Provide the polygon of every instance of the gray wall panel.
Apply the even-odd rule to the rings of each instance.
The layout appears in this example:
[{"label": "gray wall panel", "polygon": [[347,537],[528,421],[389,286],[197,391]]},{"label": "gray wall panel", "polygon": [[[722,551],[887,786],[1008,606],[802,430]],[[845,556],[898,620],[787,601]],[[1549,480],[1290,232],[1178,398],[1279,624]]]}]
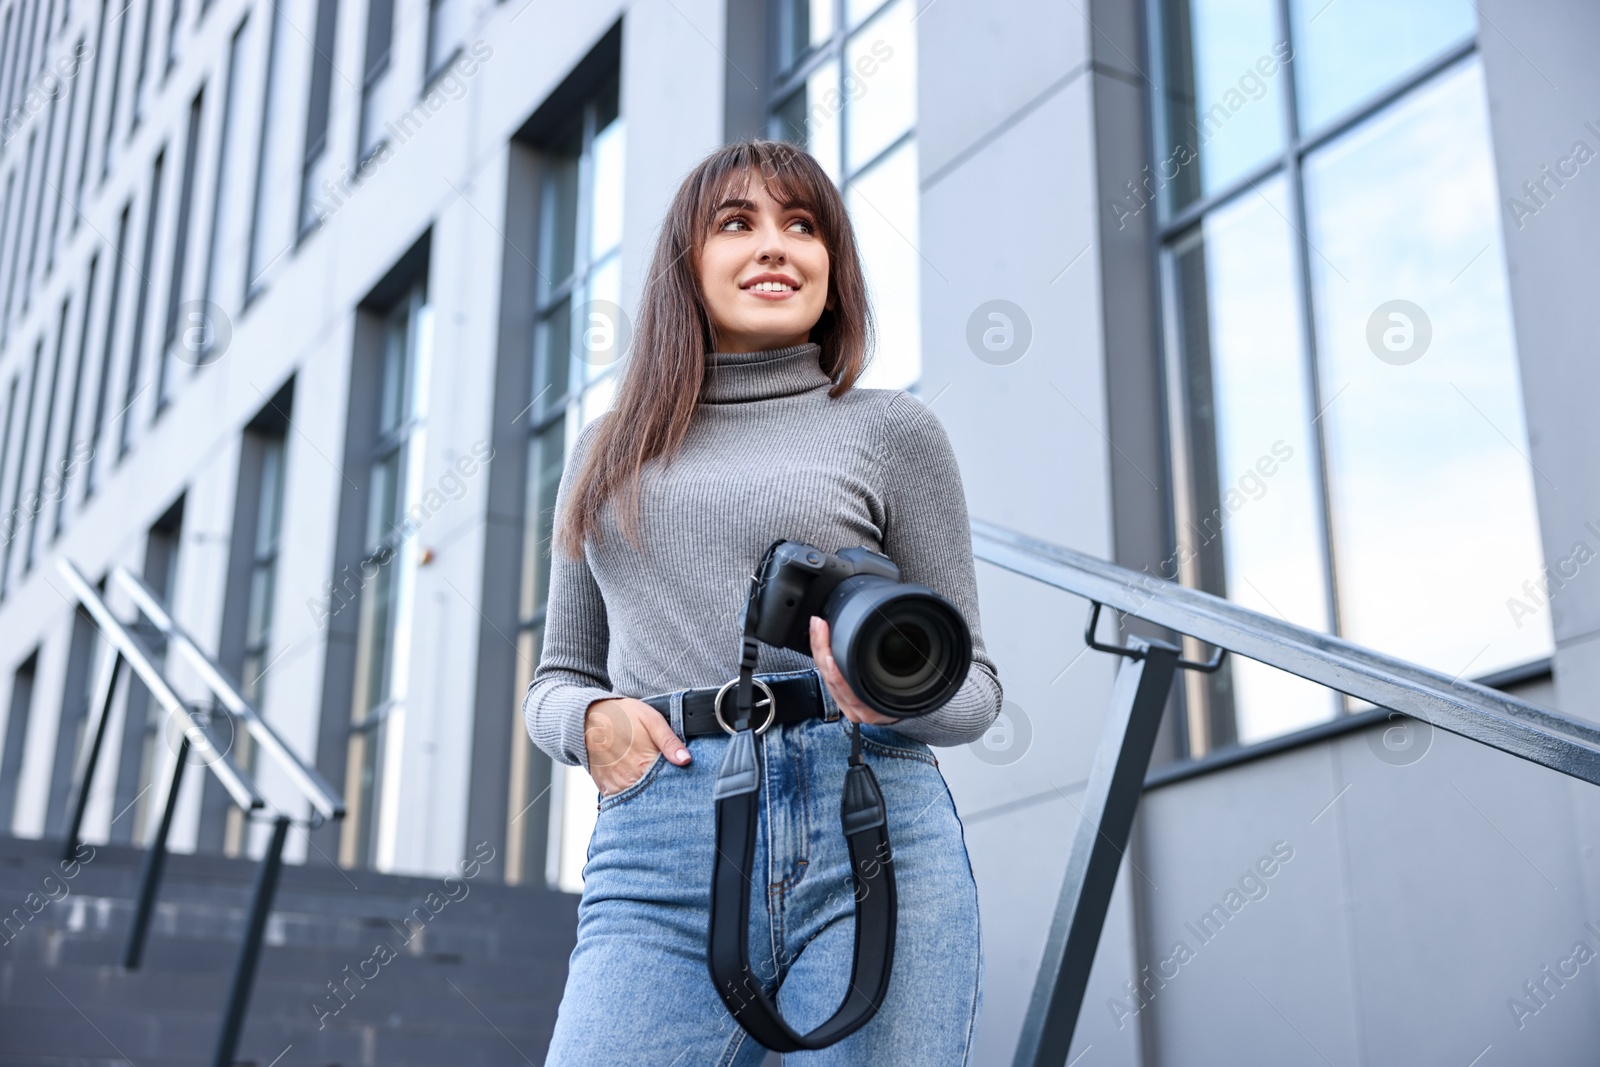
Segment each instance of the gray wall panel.
[{"label": "gray wall panel", "polygon": [[[946,426],[958,451],[971,513],[1107,556],[1111,554],[1106,423],[1095,236],[1090,101],[1084,77],[1059,78],[1072,64],[1066,44],[1083,36],[1062,21],[1082,18],[1070,9],[1037,8],[1013,17],[989,6],[954,2],[928,7],[917,22],[921,70],[954,73],[922,78],[918,131],[924,179],[921,227],[924,376],[920,391]],[[977,1063],[1008,1063],[1031,990],[1077,817],[1066,795],[1085,778],[1105,713],[1115,662],[1082,649],[1083,602],[986,566],[978,568],[985,640],[999,665],[1010,714],[1026,718],[1034,736],[1025,754],[1010,764],[987,763],[964,749],[940,750],[941,765],[964,815],[976,817],[967,832],[983,909],[986,984]],[[1024,355],[1003,366],[981,360],[968,342],[969,323],[994,299],[1018,306],[1033,336]],[[1103,957],[1131,955],[1131,919],[1109,924]],[[1052,64],[1028,73],[1042,47]],[[1056,86],[1018,114],[1017,108],[1054,81]],[[972,149],[941,169],[939,161],[965,146]]]},{"label": "gray wall panel", "polygon": [[1003,130],[1082,71],[1087,59],[1087,21],[1080,5],[1017,0],[982,3],[945,1],[917,4],[918,61],[921,74],[918,87],[919,145],[922,174],[929,175],[948,169],[967,156],[979,152]]},{"label": "gray wall panel", "polygon": [[[1593,317],[1587,312],[1600,281],[1600,266],[1593,254],[1595,233],[1600,233],[1600,177],[1592,157],[1600,152],[1600,69],[1593,60],[1600,40],[1600,6],[1584,0],[1487,0],[1480,7],[1480,41],[1502,208],[1502,225],[1533,464],[1546,476],[1535,480],[1547,566],[1570,554],[1576,540],[1600,550],[1600,511],[1594,487],[1600,483],[1600,425],[1592,416],[1592,398],[1600,393],[1600,362],[1595,361]],[[1568,645],[1600,634],[1600,568],[1582,566],[1555,598],[1553,624],[1562,653],[1557,662],[1558,687]],[[1600,720],[1600,693],[1589,688],[1562,692],[1563,708]],[[1579,141],[1592,153],[1588,164],[1567,163]],[[1594,646],[1586,645],[1574,655],[1594,656]],[[1531,195],[1524,184],[1541,183]]]},{"label": "gray wall panel", "polygon": [[[1141,814],[1142,851],[1155,889],[1144,895],[1149,958],[1139,964],[1168,977],[1141,1014],[1153,1033],[1153,1054],[1145,1062],[1164,1066],[1236,1063],[1298,1064],[1362,1062],[1356,1029],[1352,970],[1344,905],[1345,866],[1338,804],[1327,807],[1342,787],[1327,748],[1312,748],[1148,793]],[[1294,852],[1288,862],[1268,863],[1270,878],[1254,866],[1280,841]],[[1200,925],[1215,904],[1229,911],[1229,918]],[[1186,964],[1175,946],[1181,941],[1192,955]],[[1093,1010],[1109,1016],[1111,1011],[1102,1001]],[[1244,881],[1253,868],[1257,881]]]},{"label": "gray wall panel", "polygon": [[[1507,1002],[1582,937],[1600,952],[1600,934],[1585,932],[1586,910],[1577,864],[1579,846],[1567,783],[1554,774],[1452,735],[1435,731],[1430,751],[1412,766],[1394,767],[1375,758],[1365,732],[1338,742],[1339,761],[1349,789],[1339,807],[1348,838],[1351,919],[1365,1041],[1377,1062],[1412,1062],[1447,1056],[1466,1062],[1492,1044],[1507,1063],[1590,1064],[1600,1037],[1598,966],[1581,967],[1577,980],[1554,993],[1549,1006],[1519,1028]],[[1590,788],[1587,805],[1600,808],[1600,790]]]},{"label": "gray wall panel", "polygon": [[[1144,1013],[1153,1038],[1148,1063],[1309,1062],[1467,1064],[1492,1047],[1496,1063],[1591,1064],[1600,1029],[1600,932],[1579,873],[1580,821],[1600,818],[1600,790],[1577,795],[1565,780],[1481,746],[1438,731],[1421,760],[1398,767],[1375,757],[1371,729],[1149,793],[1141,815],[1142,849],[1155,890],[1145,895],[1147,955],[1173,957],[1173,941],[1183,939],[1195,954],[1154,996]],[[1281,838],[1295,848],[1294,858],[1265,882],[1267,895],[1243,905],[1202,948],[1194,926],[1257,856]],[[1594,961],[1561,966],[1581,940],[1596,954]],[[1523,983],[1546,981],[1542,1002],[1528,994]],[[1510,1004],[1515,996],[1530,1010],[1517,1014]]]}]

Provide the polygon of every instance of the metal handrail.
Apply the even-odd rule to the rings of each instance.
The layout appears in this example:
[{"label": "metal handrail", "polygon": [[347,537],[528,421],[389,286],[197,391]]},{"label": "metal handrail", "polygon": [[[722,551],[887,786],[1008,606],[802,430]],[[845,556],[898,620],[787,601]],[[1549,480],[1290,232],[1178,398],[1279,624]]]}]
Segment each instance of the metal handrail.
[{"label": "metal handrail", "polygon": [[[119,655],[125,659],[151,693],[171,715],[185,719],[184,735],[187,742],[194,747],[236,804],[247,812],[265,807],[266,800],[225,751],[217,749],[207,733],[187,712],[186,708],[154,663],[151,652],[141,639],[113,615],[93,587],[70,561],[63,557],[58,559],[58,567],[82,605]],[[76,841],[69,841],[69,848],[76,846]],[[86,768],[92,776],[92,768]]]},{"label": "metal handrail", "polygon": [[[145,853],[139,888],[122,963],[127,970],[139,968],[167,852],[167,842],[191,745],[247,816],[269,805],[251,779],[212,741],[208,731],[192,717],[165,678],[145,643],[112,613],[99,593],[68,558],[59,557],[57,563],[83,610],[88,613],[111,646],[98,676],[92,708],[97,720],[87,734],[74,779],[75,798],[65,832],[67,858],[75,853],[92,782],[105,738],[118,676],[125,660],[171,716],[182,716],[185,729],[162,797],[160,818]],[[318,818],[343,818],[346,806],[316,771],[304,763],[238,691],[235,684],[174,620],[170,611],[142,580],[120,565],[111,573],[167,642],[195,667],[208,689],[279,764],[300,793],[315,808]],[[270,911],[282,867],[282,853],[293,818],[274,807],[272,811],[273,832],[258,869],[243,938],[229,988],[212,1061],[214,1067],[230,1067],[240,1039]]]},{"label": "metal handrail", "polygon": [[[1124,658],[1112,691],[1110,711],[1090,771],[1066,871],[1015,1054],[1014,1067],[1064,1067],[1098,945],[1173,679],[1179,669],[1213,671],[1230,651],[1584,781],[1600,786],[1600,729],[1470,681],[1463,681],[1337,638],[1254,612],[1215,596],[1124,567],[975,518],[970,522],[975,558],[1092,601],[1086,644]],[[1094,625],[1102,604],[1216,647],[1215,657],[1199,662],[1182,659],[1175,644],[1136,636],[1123,646],[1105,645],[1094,638]]]},{"label": "metal handrail", "polygon": [[230,713],[242,721],[262,750],[274,758],[293,784],[325,819],[342,818],[346,812],[344,801],[315,769],[300,759],[273,728],[241,694],[223,670],[172,617],[156,595],[141,578],[119,565],[112,575],[131,595],[139,609],[193,667]]},{"label": "metal handrail", "polygon": [[1407,715],[1592,784],[1600,785],[1600,728],[1539,707],[1505,693],[1434,671],[1330,635],[1255,612],[1218,597],[977,519],[971,521],[976,558],[1358,698]]}]

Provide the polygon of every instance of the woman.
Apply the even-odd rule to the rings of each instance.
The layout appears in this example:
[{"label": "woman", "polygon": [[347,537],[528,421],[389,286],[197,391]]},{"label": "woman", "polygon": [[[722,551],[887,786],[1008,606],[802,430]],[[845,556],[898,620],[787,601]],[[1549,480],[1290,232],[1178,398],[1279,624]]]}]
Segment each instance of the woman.
[{"label": "woman", "polygon": [[759,737],[764,774],[750,916],[751,963],[791,1026],[803,1034],[830,1016],[846,994],[855,937],[851,868],[840,823],[840,794],[855,723],[885,799],[899,904],[891,983],[879,1012],[862,1028],[826,1049],[787,1054],[785,1064],[941,1067],[968,1063],[983,978],[976,889],[960,822],[931,748],[977,740],[997,716],[1003,693],[981,638],[969,525],[959,470],[943,426],[921,401],[901,390],[856,389],[873,326],[851,226],[839,192],[812,157],[782,142],[748,141],[714,151],[684,179],[665,218],[641,301],[633,353],[611,410],[580,432],[559,485],[544,650],[523,705],[529,735],[554,760],[584,766],[599,787],[598,814],[585,868],[577,939],[549,1053],[548,1067],[759,1065],[767,1055],[720,1002],[706,964],[714,827],[712,787],[729,736],[705,716],[706,695],[737,675],[748,583],[767,545],[787,537],[830,551],[866,544],[958,607],[973,633],[973,664],[953,700],[932,713],[904,720],[882,716],[855,697],[830,653],[827,622],[811,618],[812,656],[762,645],[754,677],[777,689],[781,718]]}]

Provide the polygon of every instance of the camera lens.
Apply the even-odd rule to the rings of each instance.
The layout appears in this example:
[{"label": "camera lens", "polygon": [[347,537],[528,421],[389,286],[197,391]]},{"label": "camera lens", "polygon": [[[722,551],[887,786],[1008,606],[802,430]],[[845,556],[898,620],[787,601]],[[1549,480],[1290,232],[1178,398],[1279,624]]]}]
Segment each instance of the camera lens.
[{"label": "camera lens", "polygon": [[879,650],[879,660],[885,672],[896,677],[913,677],[920,666],[928,662],[932,638],[922,627],[911,627],[886,634],[881,640]]},{"label": "camera lens", "polygon": [[834,629],[847,649],[840,662],[848,681],[867,704],[884,714],[901,717],[924,714],[944,705],[959,687],[971,662],[971,637],[964,620],[948,601],[922,586],[860,576],[842,583]]},{"label": "camera lens", "polygon": [[937,627],[913,609],[900,611],[897,618],[880,611],[881,623],[870,636],[870,652],[864,666],[874,685],[903,696],[913,694],[938,676],[945,643],[941,638]]}]

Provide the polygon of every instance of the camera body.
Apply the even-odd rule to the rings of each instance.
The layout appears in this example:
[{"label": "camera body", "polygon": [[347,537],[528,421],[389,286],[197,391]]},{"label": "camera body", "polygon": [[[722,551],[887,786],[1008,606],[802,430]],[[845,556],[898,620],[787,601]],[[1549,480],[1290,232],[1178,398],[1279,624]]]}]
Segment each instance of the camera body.
[{"label": "camera body", "polygon": [[785,540],[773,547],[763,571],[756,603],[756,637],[765,643],[811,655],[810,619],[814,614],[828,621],[832,653],[852,691],[867,705],[885,715],[904,718],[925,714],[947,704],[964,681],[973,659],[970,627],[952,603],[924,585],[902,582],[897,564],[863,545],[829,553],[799,541]]}]

